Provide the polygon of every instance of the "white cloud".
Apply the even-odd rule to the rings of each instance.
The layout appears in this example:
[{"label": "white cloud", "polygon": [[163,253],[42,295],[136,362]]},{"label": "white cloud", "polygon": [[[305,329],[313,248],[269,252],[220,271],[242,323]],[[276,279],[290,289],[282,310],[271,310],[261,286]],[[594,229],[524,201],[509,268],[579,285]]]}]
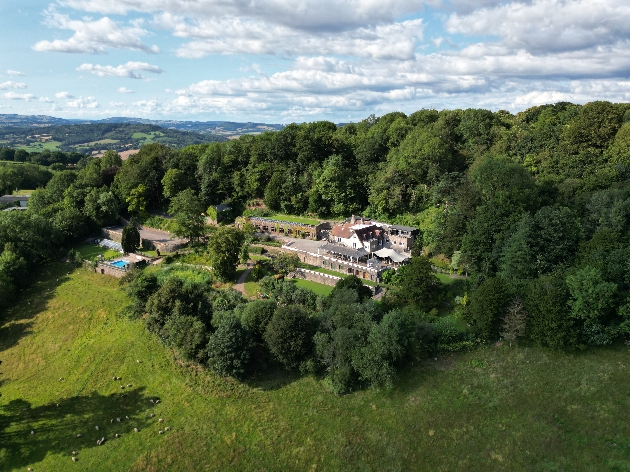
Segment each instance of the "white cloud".
[{"label": "white cloud", "polygon": [[[290,56],[299,55],[348,55],[381,59],[407,60],[413,58],[416,49],[423,36],[424,25],[422,19],[411,20],[387,25],[367,26],[333,35],[325,34],[316,34],[310,35],[286,26],[274,26],[248,19],[234,18],[225,18],[218,20],[199,21],[192,24],[184,22],[174,23],[170,21],[175,36],[195,39],[181,46],[177,51],[178,56],[190,58],[198,58],[211,54],[262,54],[273,55],[277,54]],[[162,16],[163,24],[169,24]]]},{"label": "white cloud", "polygon": [[19,71],[11,70],[7,70],[7,74],[11,76],[24,76],[27,75]]},{"label": "white cloud", "polygon": [[46,103],[55,103],[50,98],[46,97],[40,97],[39,100],[39,102]]},{"label": "white cloud", "polygon": [[452,14],[445,24],[449,32],[471,35],[498,35],[501,43],[511,48],[523,49],[535,53],[543,53],[579,50],[596,46],[611,45],[630,39],[630,4],[624,0],[599,0],[595,3],[591,0],[562,1],[558,0],[536,0],[530,4],[514,2],[492,8],[478,10],[466,15]]},{"label": "white cloud", "polygon": [[70,100],[66,102],[65,106],[69,108],[99,108],[100,106],[93,96],[85,97],[81,96],[73,100]]},{"label": "white cloud", "polygon": [[7,81],[3,83],[0,83],[0,90],[15,89],[23,89],[27,88],[27,84],[23,83],[18,83],[10,81]]},{"label": "white cloud", "polygon": [[135,71],[144,71],[156,74],[160,74],[164,71],[156,66],[143,62],[126,62],[128,63],[116,67],[112,66],[95,65],[86,63],[77,68],[78,71],[86,71],[91,73],[100,77],[112,76],[139,79],[146,78],[141,74],[139,74]]},{"label": "white cloud", "polygon": [[66,99],[71,99],[75,97],[68,92],[59,92],[55,94],[56,99],[57,98]]},{"label": "white cloud", "polygon": [[53,10],[47,10],[46,24],[52,27],[75,31],[74,35],[69,40],[62,40],[56,39],[52,41],[43,40],[36,43],[33,47],[35,51],[101,54],[106,52],[107,48],[139,50],[148,53],[159,53],[157,46],[148,47],[139,38],[147,33],[144,29],[134,26],[122,28],[107,16],[95,21],[89,19],[79,20],[71,20],[69,16],[60,14]]},{"label": "white cloud", "polygon": [[9,92],[2,95],[2,97],[6,99],[17,100],[23,100],[28,101],[32,100],[36,98],[33,94],[18,94],[13,92]]},{"label": "white cloud", "polygon": [[250,0],[236,0],[232,1],[218,0],[61,0],[60,4],[80,10],[108,14],[125,14],[131,11],[154,14],[164,13],[180,18],[185,17],[199,19],[222,18],[226,17],[239,18],[251,18],[272,25],[280,25],[302,31],[336,33],[369,25],[390,23],[403,16],[422,10],[425,3],[430,3],[423,0],[270,0],[263,2],[254,2]]},{"label": "white cloud", "polygon": [[125,87],[119,87],[117,91],[121,93],[127,93],[125,94],[136,93],[132,90],[128,89]]}]

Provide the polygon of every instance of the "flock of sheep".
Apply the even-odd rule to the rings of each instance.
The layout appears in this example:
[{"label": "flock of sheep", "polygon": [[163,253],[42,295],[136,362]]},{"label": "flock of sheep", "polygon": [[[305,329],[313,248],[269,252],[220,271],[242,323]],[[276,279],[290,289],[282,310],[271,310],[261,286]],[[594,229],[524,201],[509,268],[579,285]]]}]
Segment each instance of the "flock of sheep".
[{"label": "flock of sheep", "polygon": [[[122,423],[124,418],[118,417],[110,419],[110,425],[115,422]],[[96,440],[96,444],[100,446],[104,444],[106,439],[105,435],[99,439]],[[158,430],[158,434],[164,434],[165,431],[169,431],[172,429],[168,426]],[[76,451],[72,451],[71,459],[74,463],[78,460]],[[152,404],[156,405],[160,403],[160,399],[148,399]],[[119,381],[123,379],[117,376],[113,376],[112,381]],[[161,426],[164,422],[164,418],[158,418],[158,424]],[[75,437],[81,438],[84,434],[78,433]],[[134,426],[133,431],[137,433],[140,430]],[[150,413],[149,416],[151,418],[155,417],[155,413]],[[119,438],[122,434],[116,433],[114,437]],[[100,427],[96,425],[94,430],[99,431]],[[129,416],[125,416],[124,420],[130,420]],[[31,430],[29,434],[35,434],[35,430]],[[132,387],[132,384],[127,384],[126,387]],[[125,389],[125,385],[121,385],[121,389]],[[28,471],[32,471],[32,468],[28,468]],[[63,377],[58,380],[63,381]],[[121,397],[126,397],[124,393]]]}]

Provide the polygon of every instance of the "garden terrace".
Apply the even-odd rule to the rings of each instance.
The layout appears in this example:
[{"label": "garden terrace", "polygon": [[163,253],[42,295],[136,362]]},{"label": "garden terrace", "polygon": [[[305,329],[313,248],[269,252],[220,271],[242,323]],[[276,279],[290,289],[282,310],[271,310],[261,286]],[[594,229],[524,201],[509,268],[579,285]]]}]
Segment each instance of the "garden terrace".
[{"label": "garden terrace", "polygon": [[[308,220],[296,221],[290,221],[259,217],[245,217],[244,220],[252,223],[258,232],[270,234],[278,236],[281,235],[293,237],[300,237],[312,239],[320,239],[322,231],[328,228],[328,223],[320,223],[315,225],[304,223]],[[242,229],[242,222],[237,225]]]}]

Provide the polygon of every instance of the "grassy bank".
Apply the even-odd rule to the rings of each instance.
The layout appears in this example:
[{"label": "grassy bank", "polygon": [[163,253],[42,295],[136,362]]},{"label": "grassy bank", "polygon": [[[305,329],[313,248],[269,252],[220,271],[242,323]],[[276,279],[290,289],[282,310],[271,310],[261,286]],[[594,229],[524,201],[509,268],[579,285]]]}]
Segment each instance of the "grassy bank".
[{"label": "grassy bank", "polygon": [[[216,377],[195,366],[183,365],[137,322],[115,316],[126,300],[115,279],[79,269],[69,273],[69,266],[61,263],[45,268],[32,288],[25,291],[21,302],[0,320],[0,357],[3,361],[0,377],[0,471],[31,468],[37,471],[84,470],[96,471],[285,470],[431,470],[536,471],[559,470],[630,470],[630,425],[626,419],[630,401],[630,354],[624,345],[573,354],[562,354],[534,348],[489,347],[466,354],[445,356],[416,365],[404,372],[393,391],[361,391],[341,397],[329,394],[321,381],[276,370],[244,384]],[[77,464],[71,462],[72,450],[79,452]],[[104,436],[108,439],[99,447],[95,441]],[[158,435],[165,425],[173,429]]]}]

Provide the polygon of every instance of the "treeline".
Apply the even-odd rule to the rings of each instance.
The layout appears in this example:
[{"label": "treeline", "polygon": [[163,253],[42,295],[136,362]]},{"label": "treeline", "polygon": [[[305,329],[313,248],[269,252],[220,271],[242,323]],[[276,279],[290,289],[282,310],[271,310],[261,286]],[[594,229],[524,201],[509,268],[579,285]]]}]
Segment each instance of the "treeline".
[{"label": "treeline", "polygon": [[81,170],[57,172],[44,189],[34,193],[28,214],[11,218],[43,217],[65,241],[73,241],[123,214],[136,215],[176,208],[185,200],[199,208],[225,202],[237,210],[261,199],[270,211],[340,217],[358,213],[382,220],[421,227],[421,245],[434,264],[471,274],[471,291],[461,301],[461,316],[481,340],[524,337],[543,345],[563,348],[608,343],[627,334],[630,290],[628,271],[630,204],[630,105],[595,102],[583,106],[565,103],[535,107],[515,115],[479,109],[434,111],[421,110],[408,116],[398,112],[339,127],[329,121],[287,126],[283,130],[226,142],[195,145],[176,150],[159,144],[148,145],[122,165],[116,155],[87,161]]},{"label": "treeline", "polygon": [[30,163],[45,166],[50,166],[55,165],[54,170],[64,170],[67,165],[78,165],[81,161],[85,162],[87,158],[85,154],[74,152],[68,152],[44,150],[40,152],[29,152],[23,149],[15,149],[8,147],[0,147],[0,161],[11,161],[21,163]]},{"label": "treeline", "polygon": [[132,301],[126,312],[144,319],[147,329],[176,351],[181,359],[205,365],[219,375],[243,378],[259,375],[275,366],[324,375],[330,389],[336,393],[344,393],[367,386],[392,386],[400,368],[410,362],[423,358],[437,349],[440,342],[452,342],[458,330],[447,323],[429,323],[421,312],[382,305],[371,300],[371,292],[354,275],[341,280],[328,297],[318,297],[312,291],[296,287],[294,283],[267,277],[261,281],[261,288],[270,298],[248,302],[235,290],[212,290],[209,275],[193,270],[171,266],[159,272],[132,272],[125,277],[126,290]]}]

